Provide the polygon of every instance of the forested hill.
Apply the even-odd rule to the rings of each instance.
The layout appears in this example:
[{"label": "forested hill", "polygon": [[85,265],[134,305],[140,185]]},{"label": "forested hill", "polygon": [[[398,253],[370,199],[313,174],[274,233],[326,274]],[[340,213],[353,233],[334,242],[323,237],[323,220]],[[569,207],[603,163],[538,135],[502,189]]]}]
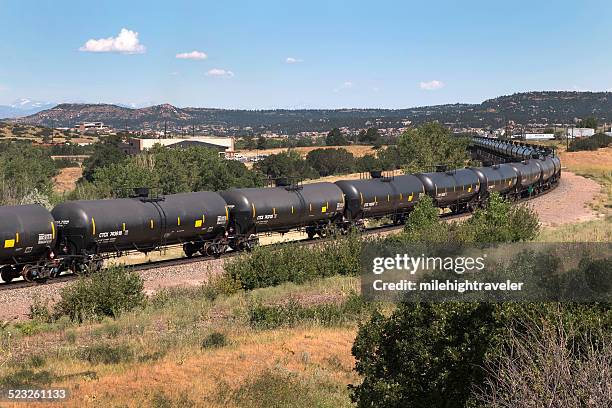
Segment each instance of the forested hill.
[{"label": "forested hill", "polygon": [[26,117],[14,119],[13,122],[56,127],[72,126],[76,123],[86,121],[102,121],[116,129],[163,129],[165,125],[173,127],[209,126],[213,125],[241,129],[250,127],[257,132],[264,130],[291,134],[301,131],[325,131],[335,127],[361,128],[370,126],[385,127],[403,127],[407,121],[417,124],[434,120],[457,127],[501,127],[509,120],[524,124],[530,123],[557,124],[571,123],[576,118],[594,116],[601,122],[612,122],[612,92],[584,92],[546,91],[522,93],[494,98],[478,104],[456,104],[429,106],[404,109],[361,109],[307,110],[237,110],[198,108],[180,108],[167,104],[135,109],[107,104],[62,104]]}]

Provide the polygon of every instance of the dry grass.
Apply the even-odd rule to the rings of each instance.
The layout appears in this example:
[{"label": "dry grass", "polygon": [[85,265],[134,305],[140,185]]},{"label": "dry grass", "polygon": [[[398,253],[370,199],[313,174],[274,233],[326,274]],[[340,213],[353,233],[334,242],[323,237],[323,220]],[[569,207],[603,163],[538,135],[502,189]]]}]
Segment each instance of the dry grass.
[{"label": "dry grass", "polygon": [[[0,123],[0,141],[12,139],[15,140],[28,140],[37,143],[42,143],[43,139],[41,133],[46,128],[41,126],[21,124],[4,123]],[[70,131],[68,139],[63,132],[57,130],[53,130],[53,143],[63,143],[67,141],[75,143],[94,143],[99,139],[95,136],[86,136]]]},{"label": "dry grass", "polygon": [[[21,357],[15,356],[18,366],[9,364],[0,376],[0,380],[25,369],[29,370],[28,379],[46,378],[42,385],[49,387],[67,387],[72,397],[61,404],[45,404],[40,406],[82,407],[87,406],[177,406],[276,406],[284,406],[303,407],[306,400],[309,406],[350,406],[347,384],[360,380],[353,371],[354,361],[350,351],[356,334],[356,322],[333,327],[323,327],[314,322],[305,322],[295,327],[271,330],[254,330],[249,324],[248,308],[252,302],[281,305],[290,298],[307,307],[324,303],[334,303],[353,292],[360,286],[356,277],[334,277],[301,285],[288,284],[210,300],[195,290],[176,290],[160,301],[152,302],[147,308],[121,316],[117,319],[77,326],[70,323],[55,324],[43,331],[14,340]],[[202,348],[202,340],[215,331],[227,339],[227,344],[216,348]],[[34,353],[37,359],[26,359]],[[44,351],[37,345],[45,343]]]},{"label": "dry grass", "polygon": [[602,187],[601,193],[590,206],[602,216],[598,219],[580,223],[567,224],[559,227],[542,230],[537,240],[543,242],[612,242],[612,147],[592,151],[570,152],[560,152],[561,163],[566,169],[574,173],[597,181]]},{"label": "dry grass", "polygon": [[576,174],[593,179],[602,185],[602,193],[598,199],[593,205],[594,209],[603,214],[610,214],[612,207],[612,146],[604,149],[599,149],[596,151],[564,152],[560,154],[562,165]]},{"label": "dry grass", "polygon": [[95,370],[97,379],[83,378],[57,382],[54,386],[70,387],[73,397],[62,405],[66,407],[77,407],[88,406],[94,403],[98,406],[120,406],[137,407],[150,405],[156,394],[163,394],[169,401],[189,400],[196,406],[221,407],[231,405],[231,399],[223,398],[228,392],[237,390],[256,377],[271,370],[280,370],[293,373],[299,382],[303,382],[305,392],[317,393],[307,386],[315,379],[335,386],[342,395],[332,398],[349,406],[348,396],[345,385],[359,380],[352,371],[354,362],[350,352],[356,332],[356,328],[344,328],[326,329],[313,327],[288,330],[279,330],[250,333],[237,333],[231,338],[232,346],[214,350],[182,350],[170,353],[161,360],[149,363],[110,365],[93,367],[85,362],[68,362],[53,365],[57,372],[68,375]]},{"label": "dry grass", "polygon": [[607,216],[606,218],[579,223],[567,224],[554,228],[543,229],[538,236],[536,241],[543,242],[612,242],[612,216]]},{"label": "dry grass", "polygon": [[82,167],[68,167],[60,169],[59,174],[54,177],[54,191],[58,193],[66,193],[71,191],[75,189],[77,180],[82,176]]}]

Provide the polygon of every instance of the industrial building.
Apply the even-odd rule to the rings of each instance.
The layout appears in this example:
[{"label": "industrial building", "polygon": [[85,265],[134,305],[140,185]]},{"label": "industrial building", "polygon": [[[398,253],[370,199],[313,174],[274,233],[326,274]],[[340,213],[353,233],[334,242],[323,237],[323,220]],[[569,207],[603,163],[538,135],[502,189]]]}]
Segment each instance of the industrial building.
[{"label": "industrial building", "polygon": [[571,127],[573,128],[568,128],[567,133],[568,138],[575,138],[590,137],[594,135],[595,133],[595,129],[591,128],[577,128]]},{"label": "industrial building", "polygon": [[234,138],[230,137],[220,137],[206,136],[204,137],[176,138],[141,138],[129,137],[124,147],[125,153],[132,155],[137,154],[143,151],[151,149],[155,144],[171,148],[204,147],[215,149],[222,155],[226,157],[232,157],[234,153]]},{"label": "industrial building", "polygon": [[553,140],[555,137],[554,133],[526,133],[523,135],[525,140]]}]

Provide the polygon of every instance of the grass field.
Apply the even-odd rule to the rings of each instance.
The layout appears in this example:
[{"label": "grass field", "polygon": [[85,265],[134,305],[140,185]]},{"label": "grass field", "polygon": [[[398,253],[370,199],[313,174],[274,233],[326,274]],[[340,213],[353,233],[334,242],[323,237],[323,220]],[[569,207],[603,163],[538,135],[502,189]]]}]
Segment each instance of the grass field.
[{"label": "grass field", "polygon": [[[563,167],[574,173],[597,181],[602,187],[602,194],[591,204],[594,210],[601,214],[601,219],[575,224],[570,224],[551,229],[547,229],[541,232],[537,240],[552,242],[558,241],[587,242],[612,242],[612,147],[593,151],[571,152],[561,152],[560,156]],[[558,215],[562,217],[563,213]]]},{"label": "grass field", "polygon": [[0,141],[19,140],[31,141],[37,143],[43,143],[44,134],[53,135],[53,143],[63,143],[68,141],[74,143],[94,143],[99,139],[95,136],[90,136],[82,135],[78,132],[70,131],[65,132],[40,126],[20,124],[16,124],[4,122],[0,122]]},{"label": "grass field", "polygon": [[[73,397],[62,405],[70,407],[95,406],[158,406],[183,407],[196,406],[303,407],[322,406],[337,407],[350,406],[347,385],[359,380],[352,370],[354,362],[350,352],[358,322],[366,316],[357,312],[352,318],[334,311],[358,289],[358,278],[334,277],[301,285],[289,284],[211,299],[200,289],[180,289],[161,293],[151,300],[145,309],[126,314],[115,320],[88,323],[78,326],[65,320],[50,324],[33,322],[3,327],[0,331],[1,348],[11,352],[2,356],[0,386],[19,386],[25,383],[38,386],[68,387]],[[270,329],[254,327],[250,314],[256,304],[289,309],[288,302],[306,309],[328,304],[330,318],[298,320],[287,326]]]}]

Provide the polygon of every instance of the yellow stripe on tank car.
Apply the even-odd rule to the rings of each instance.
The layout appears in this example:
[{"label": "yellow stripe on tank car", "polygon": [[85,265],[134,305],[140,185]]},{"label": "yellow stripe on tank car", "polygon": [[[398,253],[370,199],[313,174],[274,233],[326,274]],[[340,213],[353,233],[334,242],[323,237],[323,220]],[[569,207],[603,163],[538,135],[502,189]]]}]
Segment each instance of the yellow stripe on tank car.
[{"label": "yellow stripe on tank car", "polygon": [[4,244],[4,248],[13,248],[15,245],[15,239],[7,239]]},{"label": "yellow stripe on tank car", "polygon": [[181,224],[181,220],[179,215],[177,218],[177,226],[180,226]]},{"label": "yellow stripe on tank car", "polygon": [[410,202],[413,200],[413,194],[412,194],[408,196],[407,200]]},{"label": "yellow stripe on tank car", "polygon": [[153,219],[150,219],[150,229],[153,229],[154,227],[154,223]]},{"label": "yellow stripe on tank car", "polygon": [[55,229],[55,223],[53,222],[49,223],[51,224],[52,236],[53,239],[55,239],[56,232]]},{"label": "yellow stripe on tank car", "polygon": [[96,236],[96,228],[95,219],[92,217],[91,221],[92,225],[92,235]]},{"label": "yellow stripe on tank car", "polygon": [[126,230],[126,223],[124,223],[126,222],[122,223],[122,231],[125,232]]},{"label": "yellow stripe on tank car", "polygon": [[256,209],[254,203],[252,203],[252,218],[255,218],[256,216]]},{"label": "yellow stripe on tank car", "polygon": [[309,203],[309,211],[312,212],[312,203]]},{"label": "yellow stripe on tank car", "polygon": [[291,213],[294,214],[294,206],[292,206],[291,209]]},{"label": "yellow stripe on tank car", "polygon": [[403,199],[403,195],[401,192],[399,195],[399,200],[402,201]]},{"label": "yellow stripe on tank car", "polygon": [[[16,243],[19,243],[19,233],[17,232],[16,231],[15,238]],[[53,226],[53,223],[50,224]]]},{"label": "yellow stripe on tank car", "polygon": [[388,193],[387,197],[387,201],[390,202],[390,196]]},{"label": "yellow stripe on tank car", "polygon": [[225,207],[226,221],[229,217],[228,208],[226,205]]},{"label": "yellow stripe on tank car", "polygon": [[277,208],[273,207],[273,215],[276,215],[276,209]]},{"label": "yellow stripe on tank car", "polygon": [[364,204],[364,200],[363,195],[360,191],[360,202],[362,206]]}]

